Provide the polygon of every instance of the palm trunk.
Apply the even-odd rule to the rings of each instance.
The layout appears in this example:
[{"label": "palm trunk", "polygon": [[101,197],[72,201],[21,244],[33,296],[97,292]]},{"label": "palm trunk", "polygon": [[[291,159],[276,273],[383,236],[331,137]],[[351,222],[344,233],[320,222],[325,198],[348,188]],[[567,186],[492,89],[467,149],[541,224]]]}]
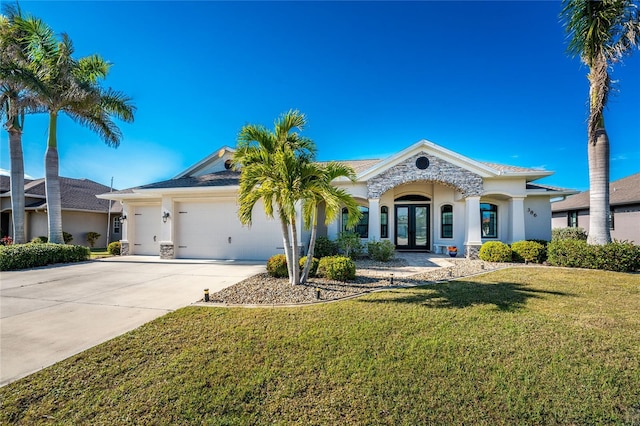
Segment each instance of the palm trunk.
[{"label": "palm trunk", "polygon": [[[9,139],[11,174],[10,178],[11,186],[11,202],[13,229],[13,233],[12,237],[15,244],[21,244],[26,242],[25,229],[25,205],[24,182],[24,166],[23,153],[21,141],[22,132],[18,123],[14,123],[9,129]],[[18,120],[17,116],[14,120]]]},{"label": "palm trunk", "polygon": [[309,274],[311,266],[313,259],[317,230],[317,206],[316,206],[313,213],[313,216],[311,232],[309,246],[307,253],[307,257],[302,273],[301,280],[301,284],[306,284]]},{"label": "palm trunk", "polygon": [[45,182],[49,232],[48,239],[49,243],[64,244],[62,225],[61,199],[59,175],[59,161],[57,149],[57,140],[56,136],[57,126],[57,113],[50,112],[48,145],[45,155]]},{"label": "palm trunk", "polygon": [[292,257],[290,240],[290,236],[289,232],[288,223],[283,217],[280,217],[281,229],[283,236],[283,242],[285,253],[289,278],[290,283],[293,283],[292,276],[293,276],[292,267]]},{"label": "palm trunk", "polygon": [[594,143],[590,142],[588,148],[588,155],[590,186],[590,208],[589,212],[590,216],[588,236],[588,244],[601,245],[611,242],[609,219],[610,204],[609,199],[610,152],[608,136],[604,128],[599,128],[596,132]]},{"label": "palm trunk", "polygon": [[291,283],[294,285],[300,284],[299,255],[298,241],[296,223],[295,217],[292,217],[290,223],[292,235],[292,263],[291,267],[292,275],[292,279]]}]

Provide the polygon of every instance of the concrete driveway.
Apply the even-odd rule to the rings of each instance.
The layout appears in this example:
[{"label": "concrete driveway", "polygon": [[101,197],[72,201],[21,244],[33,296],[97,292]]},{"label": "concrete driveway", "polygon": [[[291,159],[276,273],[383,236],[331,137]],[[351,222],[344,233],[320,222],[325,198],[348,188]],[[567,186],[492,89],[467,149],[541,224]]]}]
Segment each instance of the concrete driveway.
[{"label": "concrete driveway", "polygon": [[160,260],[155,257],[130,256],[111,258],[90,262],[17,271],[2,272],[0,282],[0,387],[126,332],[167,313],[195,302],[203,297],[203,290],[208,287],[212,294],[245,278],[265,270],[264,262],[259,263],[224,261],[208,261]]}]

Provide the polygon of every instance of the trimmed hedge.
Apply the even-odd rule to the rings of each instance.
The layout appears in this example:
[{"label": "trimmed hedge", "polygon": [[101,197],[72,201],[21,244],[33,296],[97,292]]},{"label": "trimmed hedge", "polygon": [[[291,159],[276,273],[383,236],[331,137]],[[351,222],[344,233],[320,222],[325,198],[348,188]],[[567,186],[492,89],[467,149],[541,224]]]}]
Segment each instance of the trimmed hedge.
[{"label": "trimmed hedge", "polygon": [[479,258],[484,261],[493,262],[510,262],[512,259],[512,251],[510,247],[506,244],[499,241],[490,241],[484,243],[481,247],[479,253]]},{"label": "trimmed hedge", "polygon": [[330,240],[328,237],[322,236],[316,239],[314,247],[314,257],[320,258],[328,256],[333,256],[338,254],[338,245],[336,241]]},{"label": "trimmed hedge", "polygon": [[356,270],[354,261],[348,257],[342,256],[327,256],[320,259],[317,275],[331,279],[346,282],[344,281],[354,280]]},{"label": "trimmed hedge", "polygon": [[115,256],[121,254],[121,242],[119,241],[114,241],[109,244],[107,248],[108,253]]},{"label": "trimmed hedge", "polygon": [[582,228],[578,227],[568,227],[564,228],[552,228],[552,240],[587,240],[587,235],[586,231]]},{"label": "trimmed hedge", "polygon": [[[310,278],[316,276],[319,265],[319,259],[315,257],[313,257],[311,263],[309,274]],[[308,256],[304,256],[300,259],[299,264],[300,268],[300,272],[302,272],[306,262]]]},{"label": "trimmed hedge", "polygon": [[37,244],[22,244],[0,247],[0,270],[4,271],[11,270],[26,269],[58,263],[62,263],[79,262],[89,260],[90,256],[90,252],[89,248],[83,246],[43,243]]},{"label": "trimmed hedge", "polygon": [[368,243],[367,248],[370,257],[374,260],[379,261],[386,262],[393,258],[395,254],[395,245],[391,241],[387,240],[382,240],[380,241],[373,241]]},{"label": "trimmed hedge", "polygon": [[598,269],[621,272],[632,272],[640,270],[640,246],[627,242],[614,242],[603,245],[589,245],[583,240],[555,240],[548,244],[548,263],[553,266],[576,267],[591,269]]},{"label": "trimmed hedge", "polygon": [[266,267],[268,274],[273,277],[280,278],[289,276],[287,265],[286,256],[283,254],[277,254],[268,259]]},{"label": "trimmed hedge", "polygon": [[542,263],[546,257],[546,250],[544,245],[535,241],[519,241],[511,244],[512,256],[513,261],[520,262],[525,262]]}]

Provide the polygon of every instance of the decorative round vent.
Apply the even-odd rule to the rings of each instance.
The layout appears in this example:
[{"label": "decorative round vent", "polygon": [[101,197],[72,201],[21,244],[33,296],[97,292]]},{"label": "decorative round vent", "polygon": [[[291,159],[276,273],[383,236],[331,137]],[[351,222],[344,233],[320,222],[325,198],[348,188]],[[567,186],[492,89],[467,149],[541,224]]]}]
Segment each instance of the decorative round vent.
[{"label": "decorative round vent", "polygon": [[230,159],[225,161],[224,166],[226,170],[230,170],[231,169],[233,164],[232,163],[232,159],[231,161]]},{"label": "decorative round vent", "polygon": [[429,166],[429,160],[427,157],[421,156],[423,157],[419,157],[416,161],[416,167],[419,169],[423,170],[428,168]]}]

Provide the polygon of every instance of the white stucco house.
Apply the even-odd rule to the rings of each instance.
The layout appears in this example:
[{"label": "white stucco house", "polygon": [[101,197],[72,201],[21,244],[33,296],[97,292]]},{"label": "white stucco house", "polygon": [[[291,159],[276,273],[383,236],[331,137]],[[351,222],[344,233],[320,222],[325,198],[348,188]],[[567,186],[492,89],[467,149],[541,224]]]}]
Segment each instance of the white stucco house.
[{"label": "white stucco house", "polygon": [[[500,165],[476,161],[451,151],[426,140],[422,140],[385,159],[345,161],[356,170],[357,182],[335,181],[335,185],[344,187],[358,202],[364,215],[356,229],[364,242],[385,239],[392,241],[399,250],[442,252],[448,246],[455,245],[468,256],[475,256],[484,241],[499,240],[507,243],[527,239],[551,239],[551,198],[568,195],[576,192],[534,183],[538,179],[552,175],[551,171]],[[240,173],[230,169],[233,148],[223,147],[170,180],[106,194],[98,197],[121,201],[123,210],[122,253],[128,255],[152,255],[164,258],[191,258],[263,260],[283,251],[283,241],[279,222],[266,218],[260,204],[254,209],[252,228],[242,226],[237,217],[237,195]],[[334,240],[344,228],[342,218],[325,226],[321,211],[318,233]],[[301,227],[298,231],[303,245],[308,244],[309,233]]]}]

